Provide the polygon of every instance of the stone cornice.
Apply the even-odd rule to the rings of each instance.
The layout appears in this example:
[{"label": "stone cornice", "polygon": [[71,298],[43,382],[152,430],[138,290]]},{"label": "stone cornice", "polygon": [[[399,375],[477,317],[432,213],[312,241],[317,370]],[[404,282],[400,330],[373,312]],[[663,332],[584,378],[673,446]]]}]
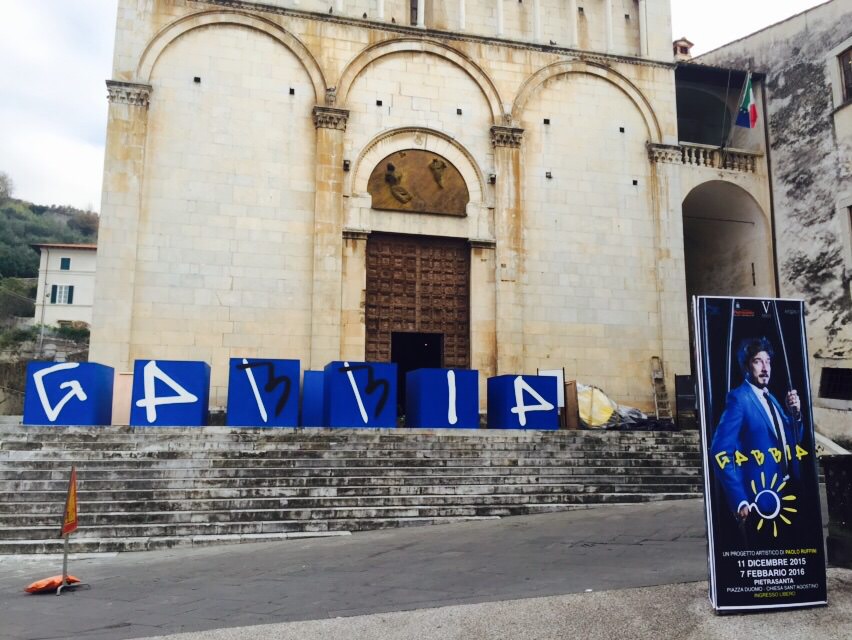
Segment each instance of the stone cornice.
[{"label": "stone cornice", "polygon": [[396,24],[352,17],[326,14],[282,7],[244,0],[188,0],[193,4],[202,4],[227,7],[242,10],[284,15],[319,21],[380,30],[392,33],[450,41],[460,41],[509,47],[516,49],[558,54],[567,58],[607,65],[617,62],[635,65],[672,69],[676,66],[676,62],[666,62],[631,56],[601,53],[550,45],[463,33]]},{"label": "stone cornice", "polygon": [[682,151],[680,146],[674,145],[659,144],[653,143],[648,143],[647,146],[649,158],[653,163],[667,163],[682,164]]},{"label": "stone cornice", "polygon": [[492,249],[492,250],[496,248],[496,241],[488,239],[469,239],[468,243],[471,248],[486,249]]},{"label": "stone cornice", "polygon": [[108,100],[112,103],[120,103],[147,108],[149,104],[150,96],[152,89],[151,85],[118,81],[111,80],[107,80],[106,84],[108,91]]},{"label": "stone cornice", "polygon": [[322,106],[315,106],[313,110],[313,120],[316,128],[324,128],[341,130],[345,130],[349,114],[348,110]]},{"label": "stone cornice", "polygon": [[347,229],[343,229],[342,234],[343,239],[348,240],[362,240],[366,241],[370,235],[370,231],[366,230],[346,228]]},{"label": "stone cornice", "polygon": [[493,146],[498,147],[520,148],[523,137],[524,129],[507,126],[502,126],[496,125],[491,127],[491,141]]}]

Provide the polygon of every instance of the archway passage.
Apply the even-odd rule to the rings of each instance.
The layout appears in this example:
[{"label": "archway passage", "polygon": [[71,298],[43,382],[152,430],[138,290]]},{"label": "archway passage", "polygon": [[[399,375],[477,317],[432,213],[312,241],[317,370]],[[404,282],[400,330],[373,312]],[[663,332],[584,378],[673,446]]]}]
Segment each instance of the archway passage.
[{"label": "archway passage", "polygon": [[683,220],[687,294],[689,299],[694,295],[737,296],[773,296],[775,290],[770,231],[765,215],[751,195],[739,186],[723,181],[711,181],[697,186],[688,194],[683,203]]},{"label": "archway passage", "polygon": [[762,209],[749,193],[737,185],[722,181],[710,181],[697,186],[687,196],[682,205],[684,242],[685,270],[690,344],[694,344],[694,331],[691,301],[694,296],[771,297],[775,295],[775,285],[770,228]]},{"label": "archway passage", "polygon": [[424,367],[469,367],[470,325],[470,250],[465,240],[459,239],[372,233],[367,243],[366,273],[366,360],[381,362],[394,361],[409,370]]}]

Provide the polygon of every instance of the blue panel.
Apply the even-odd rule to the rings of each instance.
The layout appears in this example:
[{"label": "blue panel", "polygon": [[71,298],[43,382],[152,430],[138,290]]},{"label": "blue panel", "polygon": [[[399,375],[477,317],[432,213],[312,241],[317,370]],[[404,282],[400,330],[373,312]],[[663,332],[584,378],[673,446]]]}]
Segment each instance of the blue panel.
[{"label": "blue panel", "polygon": [[301,425],[307,427],[320,427],[324,426],[323,413],[323,389],[324,371],[305,371],[303,383],[302,412]]},{"label": "blue panel", "polygon": [[[207,422],[209,396],[210,368],[205,362],[194,361],[136,360],[134,364],[134,374],[131,407],[130,424],[134,426],[204,426]],[[149,387],[149,393],[153,398],[145,399],[146,376]]]},{"label": "blue panel", "polygon": [[287,426],[296,427],[298,423],[300,360],[295,360],[244,358],[230,358],[226,425],[231,426],[258,426],[262,427]]},{"label": "blue panel", "polygon": [[479,428],[478,371],[458,369],[435,369],[430,368],[411,371],[406,374],[406,427],[443,428]]},{"label": "blue panel", "polygon": [[324,424],[329,427],[380,427],[391,428],[396,426],[397,380],[397,364],[386,363],[344,362],[336,361],[327,365],[324,369],[323,410]]},{"label": "blue panel", "polygon": [[27,367],[23,421],[24,425],[111,425],[113,393],[114,369],[97,363],[61,363],[32,361]]},{"label": "blue panel", "polygon": [[[557,387],[557,379],[551,376],[513,375],[504,375],[489,378],[487,383],[488,403],[488,429],[525,429],[554,430],[558,428]],[[520,393],[521,401],[527,410],[512,412],[517,406],[516,390]],[[541,397],[537,399],[534,394]]]}]

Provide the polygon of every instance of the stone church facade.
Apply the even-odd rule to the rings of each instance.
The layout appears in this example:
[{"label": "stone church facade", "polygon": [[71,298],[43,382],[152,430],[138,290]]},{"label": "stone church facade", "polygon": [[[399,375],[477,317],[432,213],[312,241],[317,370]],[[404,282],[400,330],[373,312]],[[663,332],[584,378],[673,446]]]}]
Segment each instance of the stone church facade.
[{"label": "stone church facade", "polygon": [[[770,206],[763,138],[755,136],[749,149],[720,158],[705,145],[680,141],[668,0],[405,0],[268,0],[263,4],[231,0],[120,0],[108,127],[91,359],[127,372],[136,358],[204,360],[212,365],[211,405],[225,404],[229,357],[299,358],[304,369],[319,369],[334,359],[398,361],[410,366],[461,366],[479,369],[483,393],[487,376],[565,367],[566,376],[599,386],[619,402],[651,408],[650,358],[661,356],[669,379],[690,369],[684,216],[750,219],[746,246],[710,247],[696,253],[696,272],[718,252],[745,276],[722,270],[721,282],[694,282],[690,292],[774,296]],[[692,233],[706,238],[713,228],[692,226]]]}]

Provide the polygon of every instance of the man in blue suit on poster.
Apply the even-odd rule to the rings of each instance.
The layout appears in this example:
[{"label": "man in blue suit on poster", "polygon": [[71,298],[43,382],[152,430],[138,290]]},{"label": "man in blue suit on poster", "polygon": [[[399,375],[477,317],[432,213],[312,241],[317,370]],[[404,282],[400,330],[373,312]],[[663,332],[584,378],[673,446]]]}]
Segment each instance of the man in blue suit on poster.
[{"label": "man in blue suit on poster", "polygon": [[745,376],[745,382],[728,393],[724,410],[714,434],[710,454],[716,477],[720,479],[728,506],[739,522],[744,522],[754,509],[762,518],[774,519],[781,511],[781,493],[788,493],[790,479],[795,481],[799,476],[799,463],[797,445],[801,442],[802,430],[800,399],[795,389],[788,391],[785,400],[786,410],[768,390],[773,353],[772,345],[765,337],[745,339],[738,350],[738,363]]}]

